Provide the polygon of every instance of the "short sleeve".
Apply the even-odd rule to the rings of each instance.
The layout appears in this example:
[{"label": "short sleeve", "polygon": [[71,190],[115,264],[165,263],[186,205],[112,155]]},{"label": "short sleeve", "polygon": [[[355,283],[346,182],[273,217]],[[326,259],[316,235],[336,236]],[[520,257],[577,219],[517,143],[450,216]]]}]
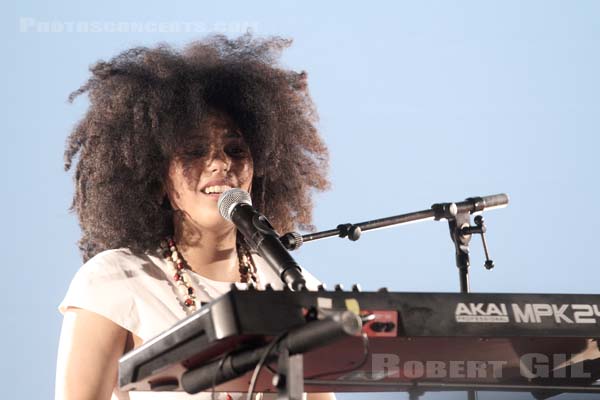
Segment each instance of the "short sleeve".
[{"label": "short sleeve", "polygon": [[94,312],[110,320],[132,332],[136,332],[139,325],[139,319],[136,312],[135,301],[130,286],[128,270],[123,250],[109,250],[98,254],[83,265],[75,275],[62,302],[59,306],[59,311],[64,314],[69,307],[76,307]]}]

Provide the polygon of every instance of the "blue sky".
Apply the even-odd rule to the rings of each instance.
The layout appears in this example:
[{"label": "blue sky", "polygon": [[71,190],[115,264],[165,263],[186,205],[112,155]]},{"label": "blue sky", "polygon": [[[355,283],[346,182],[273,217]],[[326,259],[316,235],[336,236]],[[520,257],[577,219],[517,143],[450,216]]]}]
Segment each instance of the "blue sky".
[{"label": "blue sky", "polygon": [[[321,132],[330,149],[332,190],[316,195],[315,223],[321,231],[345,222],[357,222],[429,208],[433,202],[458,201],[470,196],[507,192],[511,197],[510,207],[486,213],[489,249],[497,267],[486,272],[479,239],[472,243],[472,290],[482,292],[598,293],[600,263],[596,253],[600,197],[596,175],[600,165],[597,158],[600,93],[600,3],[592,1],[538,1],[302,2],[106,1],[91,3],[62,1],[46,2],[28,0],[7,4],[1,18],[1,35],[5,56],[1,64],[4,155],[1,159],[5,195],[0,200],[6,215],[1,235],[6,275],[1,284],[2,301],[8,311],[1,337],[5,361],[0,368],[7,398],[47,398],[52,396],[55,356],[61,318],[56,308],[81,260],[75,245],[79,232],[75,216],[67,211],[72,193],[72,175],[62,172],[62,154],[66,136],[86,109],[86,98],[69,105],[66,97],[87,79],[89,65],[133,46],[166,42],[178,46],[210,33],[241,34],[248,26],[259,36],[278,35],[295,39],[282,60],[288,68],[308,71],[310,89],[319,111]],[[386,286],[395,291],[457,291],[458,278],[446,225],[440,222],[427,222],[367,233],[356,243],[334,239],[307,244],[296,255],[303,265],[331,286],[341,281],[347,288],[357,281],[366,290]],[[118,22],[144,25],[144,32],[115,32]],[[195,27],[177,32],[158,26],[171,23]],[[370,398],[362,395],[339,395],[339,399]],[[424,399],[455,398],[451,395],[428,395]],[[97,32],[82,32],[85,25],[99,27]]]}]

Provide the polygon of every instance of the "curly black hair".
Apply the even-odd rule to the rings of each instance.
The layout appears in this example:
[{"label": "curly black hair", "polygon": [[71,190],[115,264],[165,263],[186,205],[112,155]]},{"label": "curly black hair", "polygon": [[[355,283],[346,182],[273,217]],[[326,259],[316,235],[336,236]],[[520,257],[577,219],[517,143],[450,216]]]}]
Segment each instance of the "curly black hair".
[{"label": "curly black hair", "polygon": [[173,212],[164,194],[169,163],[184,146],[198,142],[189,137],[209,110],[217,110],[227,113],[237,125],[250,149],[254,165],[252,198],[254,206],[267,216],[279,232],[295,229],[311,230],[312,190],[325,190],[329,184],[327,178],[328,152],[315,127],[318,117],[308,92],[306,74],[284,69],[277,63],[281,51],[292,43],[280,38],[257,39],[247,34],[236,39],[216,35],[192,43],[180,51],[162,43],[153,48],[138,47],[127,50],[108,61],[99,61],[90,68],[91,78],[68,97],[71,102],[78,96],[87,92],[90,100],[90,108],[68,137],[65,153],[65,170],[69,170],[74,159],[78,157],[75,174],[75,191],[71,209],[77,213],[83,234],[79,242],[84,261],[106,249],[125,247],[141,252],[155,250],[161,239],[173,233]]}]

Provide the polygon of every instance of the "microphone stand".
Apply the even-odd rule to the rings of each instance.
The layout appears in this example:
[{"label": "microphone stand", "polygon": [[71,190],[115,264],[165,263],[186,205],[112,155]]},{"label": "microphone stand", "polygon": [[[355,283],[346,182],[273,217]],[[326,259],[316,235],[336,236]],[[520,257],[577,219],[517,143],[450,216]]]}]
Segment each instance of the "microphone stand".
[{"label": "microphone stand", "polygon": [[510,199],[506,193],[486,196],[468,198],[462,202],[438,203],[432,205],[430,209],[352,224],[353,223],[340,224],[334,229],[303,235],[293,232],[287,233],[279,239],[288,250],[295,250],[306,242],[323,239],[336,236],[354,241],[358,240],[363,232],[398,225],[429,220],[437,220],[446,219],[449,225],[450,235],[455,247],[456,266],[459,270],[460,289],[461,293],[469,293],[469,282],[468,269],[470,265],[469,254],[469,244],[473,233],[481,235],[486,258],[485,265],[486,269],[491,269],[495,266],[489,256],[485,236],[486,228],[484,224],[484,219],[480,216],[475,217],[475,226],[470,225],[470,214],[489,209],[506,207]]}]

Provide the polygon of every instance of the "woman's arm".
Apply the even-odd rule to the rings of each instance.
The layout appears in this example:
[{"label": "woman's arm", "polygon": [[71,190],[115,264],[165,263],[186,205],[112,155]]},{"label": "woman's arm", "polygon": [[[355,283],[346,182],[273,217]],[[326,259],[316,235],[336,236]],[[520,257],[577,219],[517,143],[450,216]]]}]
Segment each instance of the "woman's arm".
[{"label": "woman's arm", "polygon": [[109,400],[117,380],[118,360],[124,352],[127,341],[128,331],[105,317],[87,310],[76,308],[69,308],[64,314],[58,351],[55,394],[55,400]]}]

